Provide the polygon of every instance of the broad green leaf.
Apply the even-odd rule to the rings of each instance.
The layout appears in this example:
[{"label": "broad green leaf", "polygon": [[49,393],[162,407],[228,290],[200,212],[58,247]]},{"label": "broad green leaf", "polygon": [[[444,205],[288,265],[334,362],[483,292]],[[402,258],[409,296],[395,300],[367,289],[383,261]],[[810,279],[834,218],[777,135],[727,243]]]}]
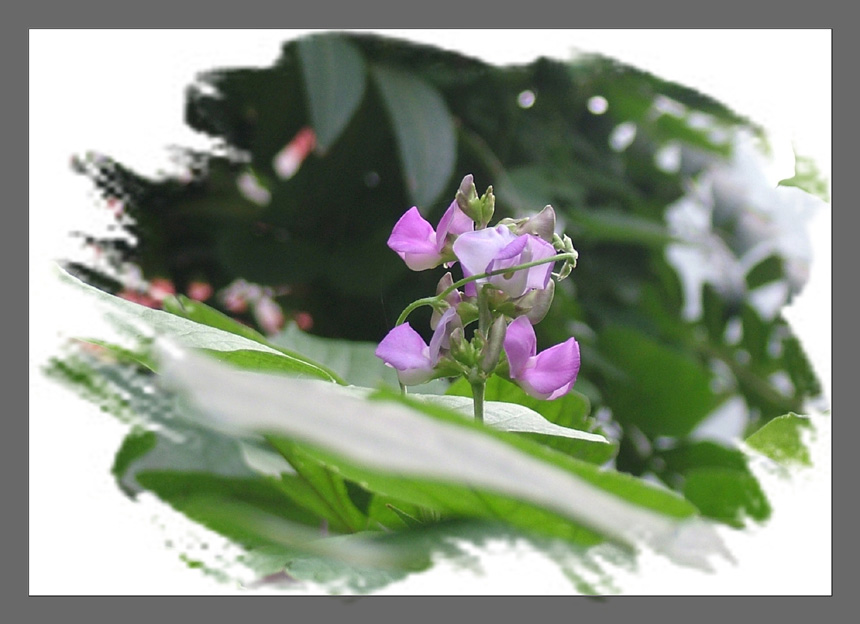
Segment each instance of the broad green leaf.
[{"label": "broad green leaf", "polygon": [[363,98],[366,85],[366,72],[362,54],[348,42],[336,34],[323,34],[299,39],[297,45],[310,115],[318,146],[324,153],[335,142],[352,117]]},{"label": "broad green leaf", "polygon": [[[258,358],[258,363],[265,359],[268,366],[272,366],[272,355],[283,359],[281,370],[328,381],[340,381],[337,377],[324,368],[297,354],[291,354],[235,333],[186,319],[168,312],[148,308],[106,293],[84,283],[65,272],[61,272],[62,279],[92,295],[103,307],[106,318],[123,333],[147,346],[154,338],[167,337],[177,346],[210,352],[253,351],[269,355]],[[233,363],[242,364],[242,356],[236,356]],[[198,312],[203,308],[197,307]]]},{"label": "broad green leaf", "polygon": [[[485,392],[486,423],[502,430],[524,433],[546,445],[591,463],[601,464],[612,458],[617,450],[617,446],[595,430],[594,422],[589,418],[590,403],[586,397],[574,391],[553,401],[542,401],[529,396],[516,385],[495,375],[487,381]],[[467,381],[461,378],[449,387],[447,394],[462,397],[471,397],[471,388]],[[468,414],[473,402],[468,400],[465,404],[449,406]]]},{"label": "broad green leaf", "polygon": [[787,464],[795,463],[805,465],[811,465],[810,456],[804,438],[814,432],[811,421],[805,417],[791,413],[773,419],[745,440],[747,445],[777,462]]},{"label": "broad green leaf", "polygon": [[720,403],[720,398],[710,388],[710,373],[689,355],[659,343],[633,328],[621,326],[609,326],[600,333],[598,343],[600,350],[610,362],[624,373],[623,378],[607,377],[605,395],[616,419],[623,423],[631,423],[650,436],[683,436],[688,434]]},{"label": "broad green leaf", "polygon": [[437,90],[419,78],[399,70],[375,64],[372,69],[372,74],[385,107],[388,112],[399,150],[403,171],[405,186],[413,202],[419,206],[427,206],[436,200],[452,176],[456,159],[456,138],[452,118],[445,101]]},{"label": "broad green leaf", "polygon": [[[166,353],[163,367],[165,380],[186,392],[206,423],[292,440],[332,470],[371,491],[450,514],[502,520],[526,529],[586,544],[608,539],[635,545],[642,539],[679,561],[706,566],[708,555],[723,549],[718,537],[694,519],[694,508],[673,493],[624,474],[604,470],[504,432],[498,432],[443,409],[391,395],[391,399],[369,400],[352,396],[335,386],[258,373],[237,373],[193,354]],[[691,550],[682,545],[687,538],[698,544]]]}]

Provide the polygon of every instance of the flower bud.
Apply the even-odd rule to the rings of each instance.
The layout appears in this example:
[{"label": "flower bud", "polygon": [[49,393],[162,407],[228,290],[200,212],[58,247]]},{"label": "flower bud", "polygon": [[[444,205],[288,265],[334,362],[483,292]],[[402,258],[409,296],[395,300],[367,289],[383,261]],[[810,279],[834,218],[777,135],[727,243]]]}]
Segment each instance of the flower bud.
[{"label": "flower bud", "polygon": [[505,317],[500,315],[494,322],[489,330],[486,345],[481,360],[481,369],[487,373],[492,373],[498,364],[505,337],[507,325]]},{"label": "flower bud", "polygon": [[546,315],[552,303],[554,296],[555,282],[551,279],[545,289],[535,289],[529,292],[515,301],[516,316],[524,315],[528,318],[532,325],[539,323]]},{"label": "flower bud", "polygon": [[481,225],[486,226],[492,219],[494,213],[495,203],[495,197],[493,193],[493,187],[489,186],[485,194],[481,198]]},{"label": "flower bud", "polygon": [[554,210],[551,205],[547,205],[542,211],[530,218],[519,223],[515,233],[519,235],[522,234],[531,234],[539,237],[547,242],[552,243],[554,239],[554,232],[556,224],[556,215]]},{"label": "flower bud", "polygon": [[472,214],[474,202],[478,200],[477,190],[474,183],[472,174],[468,174],[463,179],[455,196],[456,201],[460,209],[475,220]]}]

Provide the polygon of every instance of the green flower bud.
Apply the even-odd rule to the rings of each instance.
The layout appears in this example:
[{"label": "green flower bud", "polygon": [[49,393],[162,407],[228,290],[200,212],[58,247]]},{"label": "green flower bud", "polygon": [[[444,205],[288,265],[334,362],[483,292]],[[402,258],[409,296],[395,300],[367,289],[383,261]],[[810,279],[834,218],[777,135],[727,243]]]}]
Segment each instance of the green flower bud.
[{"label": "green flower bud", "polygon": [[483,352],[481,360],[481,369],[487,373],[492,373],[498,364],[503,345],[506,332],[507,324],[506,320],[504,316],[498,316],[490,328],[488,334],[489,334]]},{"label": "green flower bud", "polygon": [[456,193],[455,198],[459,208],[476,223],[480,223],[480,210],[478,194],[474,183],[472,174],[468,174],[463,179]]}]

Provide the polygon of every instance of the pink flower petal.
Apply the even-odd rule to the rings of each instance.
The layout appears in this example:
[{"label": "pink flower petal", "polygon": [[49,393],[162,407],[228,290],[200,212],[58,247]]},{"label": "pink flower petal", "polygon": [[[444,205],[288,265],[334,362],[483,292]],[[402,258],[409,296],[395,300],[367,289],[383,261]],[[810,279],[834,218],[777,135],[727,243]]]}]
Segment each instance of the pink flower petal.
[{"label": "pink flower petal", "polygon": [[435,267],[441,262],[442,258],[436,247],[436,234],[432,226],[420,213],[416,207],[412,207],[396,223],[387,242],[388,246],[400,256],[410,269],[419,271]]},{"label": "pink flower petal", "polygon": [[[489,270],[502,269],[552,257],[556,252],[552,245],[533,235],[521,235],[504,249],[499,252],[490,264]],[[509,277],[503,274],[490,277],[489,282],[507,294],[512,297],[518,297],[535,288],[542,289],[546,288],[551,274],[553,263],[546,264],[519,270]]]},{"label": "pink flower petal", "polygon": [[395,327],[385,336],[376,349],[375,354],[387,364],[397,370],[400,381],[405,385],[413,385],[425,382],[432,378],[434,365],[430,357],[430,349],[418,333],[407,322]]},{"label": "pink flower petal", "polygon": [[554,399],[567,393],[575,383],[580,367],[580,354],[579,345],[573,337],[564,342],[545,350],[530,359],[526,368],[518,373],[516,380],[527,393],[538,398],[547,399]]},{"label": "pink flower petal", "polygon": [[459,207],[455,199],[440,219],[436,232],[436,238],[437,252],[441,253],[446,243],[447,238],[449,234],[458,237],[462,234],[474,230],[474,222]]},{"label": "pink flower petal", "polygon": [[509,364],[511,378],[518,378],[536,352],[536,338],[534,330],[527,318],[523,316],[516,319],[508,325],[503,345]]},{"label": "pink flower petal", "polygon": [[[479,230],[461,234],[453,244],[453,251],[463,267],[464,276],[468,277],[486,272],[488,266],[498,253],[515,240],[516,236],[505,226],[497,226],[496,228]],[[477,293],[475,283],[468,283],[464,289],[467,295],[474,297]]]}]

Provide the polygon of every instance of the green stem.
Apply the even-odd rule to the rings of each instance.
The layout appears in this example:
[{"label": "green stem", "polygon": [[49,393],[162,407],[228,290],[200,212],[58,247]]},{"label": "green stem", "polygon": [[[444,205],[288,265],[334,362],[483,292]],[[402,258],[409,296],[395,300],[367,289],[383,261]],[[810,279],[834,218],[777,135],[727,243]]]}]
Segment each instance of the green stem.
[{"label": "green stem", "polygon": [[484,406],[485,382],[482,381],[471,384],[474,406],[474,411],[475,421],[478,422],[483,423],[484,417]]},{"label": "green stem", "polygon": [[397,319],[396,326],[402,324],[406,319],[410,313],[419,307],[427,305],[431,306],[436,303],[443,300],[452,292],[468,283],[489,277],[513,272],[524,269],[530,268],[544,264],[567,260],[576,261],[579,255],[572,253],[560,253],[551,257],[533,261],[512,267],[490,271],[484,273],[473,275],[455,282],[445,290],[435,296],[423,298],[415,301],[408,305]]}]

